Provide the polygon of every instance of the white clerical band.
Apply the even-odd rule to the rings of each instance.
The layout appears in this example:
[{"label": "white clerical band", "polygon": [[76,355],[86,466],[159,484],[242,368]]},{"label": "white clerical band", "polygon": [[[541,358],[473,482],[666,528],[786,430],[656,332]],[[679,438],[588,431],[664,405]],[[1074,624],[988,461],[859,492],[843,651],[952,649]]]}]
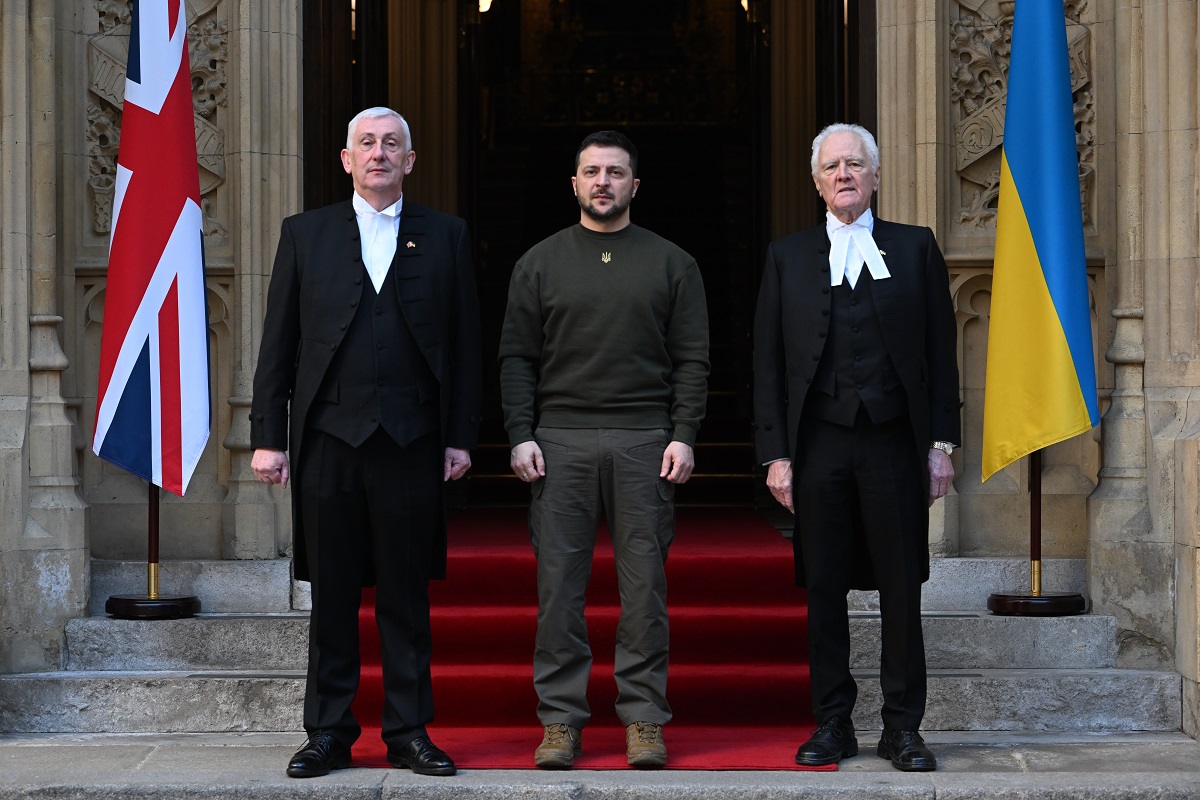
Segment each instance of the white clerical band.
[{"label": "white clerical band", "polygon": [[853,289],[865,263],[873,278],[877,280],[892,277],[870,232],[873,218],[869,209],[852,224],[846,225],[829,215],[827,229],[832,243],[829,258],[831,270],[831,286],[840,286],[844,277]]},{"label": "white clerical band", "polygon": [[[835,231],[831,251],[831,285],[836,286],[841,285],[843,274],[853,289],[865,263],[874,279],[890,278],[890,274],[876,245],[869,231],[859,225],[850,225]],[[836,264],[842,265],[839,270]]]}]

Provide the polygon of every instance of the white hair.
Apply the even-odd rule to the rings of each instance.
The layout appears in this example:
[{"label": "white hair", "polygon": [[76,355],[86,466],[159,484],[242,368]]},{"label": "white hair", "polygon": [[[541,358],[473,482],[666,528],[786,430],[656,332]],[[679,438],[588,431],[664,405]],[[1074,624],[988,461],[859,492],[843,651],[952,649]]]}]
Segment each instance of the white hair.
[{"label": "white hair", "polygon": [[411,131],[408,123],[402,115],[392,109],[385,107],[371,107],[360,112],[348,123],[346,147],[347,151],[353,149],[353,140],[356,127],[359,122],[364,119],[384,117],[392,117],[398,120],[404,132],[406,141],[406,149],[411,151],[413,147]]},{"label": "white hair", "polygon": [[818,172],[818,157],[820,148],[827,138],[833,134],[846,132],[856,135],[862,142],[869,158],[872,172],[879,167],[879,151],[878,146],[872,134],[865,128],[857,124],[839,123],[833,123],[823,128],[813,140],[810,164],[812,175],[816,176]]}]

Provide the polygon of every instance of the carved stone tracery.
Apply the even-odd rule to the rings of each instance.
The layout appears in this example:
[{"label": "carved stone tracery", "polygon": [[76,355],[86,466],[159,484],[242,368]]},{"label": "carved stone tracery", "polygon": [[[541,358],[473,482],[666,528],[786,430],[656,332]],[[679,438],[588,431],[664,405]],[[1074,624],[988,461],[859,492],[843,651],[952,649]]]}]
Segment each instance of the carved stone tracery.
[{"label": "carved stone tracery", "polygon": [[[88,43],[88,90],[86,141],[88,149],[92,231],[99,235],[106,235],[111,231],[113,198],[128,54],[131,5],[130,0],[92,0],[98,15],[98,33],[90,37]],[[213,120],[217,109],[227,106],[228,23],[211,17],[217,5],[217,0],[203,0],[187,4],[188,38],[198,158],[205,236],[225,236],[224,227],[208,215],[212,193],[225,182],[224,132]]]},{"label": "carved stone tracery", "polygon": [[[965,231],[994,231],[1000,179],[1000,153],[1002,145],[1014,4],[1013,0],[956,0],[957,16],[950,22],[950,90],[958,182],[956,225]],[[1066,19],[1085,231],[1094,231],[1095,114],[1091,67],[1092,54],[1089,28],[1080,22],[1088,0],[1069,0],[1064,7]]]},{"label": "carved stone tracery", "polygon": [[[113,221],[113,205],[131,29],[131,0],[90,0],[98,17],[83,46],[87,90],[82,99],[88,182],[86,194],[80,197],[81,213],[86,214],[75,268],[77,321],[71,371],[79,377],[82,406],[91,407],[95,402],[94,377],[99,374],[100,341],[107,282],[100,253],[106,252]],[[189,66],[206,265],[213,409],[222,408],[219,399],[232,392],[230,373],[223,367],[233,346],[230,339],[229,268],[231,186],[226,179],[225,131],[230,125],[228,106],[237,99],[228,85],[231,38],[228,16],[231,5],[214,0],[190,0],[185,4]],[[90,554],[100,558],[125,558],[144,549],[145,531],[129,525],[129,517],[144,504],[144,486],[120,469],[91,457],[82,459],[81,473],[84,496],[89,505]],[[207,447],[188,488],[186,501],[164,502],[162,522],[165,531],[186,519],[190,536],[164,538],[162,554],[167,558],[219,558],[221,551],[221,504],[229,474],[228,452],[218,447]],[[228,417],[213,413],[212,438],[219,442],[228,425]],[[91,439],[91,425],[85,414],[79,423],[85,439]]]}]

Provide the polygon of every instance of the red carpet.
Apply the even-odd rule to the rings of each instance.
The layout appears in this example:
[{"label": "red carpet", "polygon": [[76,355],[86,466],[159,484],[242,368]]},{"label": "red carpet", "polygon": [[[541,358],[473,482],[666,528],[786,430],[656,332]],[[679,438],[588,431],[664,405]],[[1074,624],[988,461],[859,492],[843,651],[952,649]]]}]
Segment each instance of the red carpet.
[{"label": "red carpet", "polygon": [[[670,768],[705,770],[793,770],[795,749],[811,730],[803,593],[793,585],[791,544],[752,510],[682,509],[667,564],[671,623],[671,662],[668,693],[675,717],[665,729]],[[532,752],[541,739],[531,665],[536,621],[536,569],[523,509],[487,509],[458,513],[451,518],[448,580],[431,583],[435,720],[430,736],[464,768],[532,769]],[[589,634],[595,661],[588,693],[593,719],[583,735],[584,754],[575,764],[580,769],[625,769],[623,729],[615,715],[612,661],[619,604],[610,543],[600,535],[588,595]],[[360,615],[362,682],[353,709],[365,731],[353,750],[357,766],[386,766],[378,725],[381,693],[377,634],[369,589]]]}]

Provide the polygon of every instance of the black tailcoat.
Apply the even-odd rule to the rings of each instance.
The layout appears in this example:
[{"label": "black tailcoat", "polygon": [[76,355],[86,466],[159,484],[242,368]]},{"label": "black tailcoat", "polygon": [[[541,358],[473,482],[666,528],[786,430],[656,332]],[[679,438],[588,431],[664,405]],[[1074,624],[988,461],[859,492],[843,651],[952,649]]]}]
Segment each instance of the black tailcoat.
[{"label": "black tailcoat", "polygon": [[[352,202],[347,201],[285,218],[271,277],[250,415],[252,448],[288,449],[292,473],[293,523],[296,578],[308,579],[308,568],[297,500],[305,490],[297,478],[309,410],[354,316],[362,293],[363,267],[359,230]],[[438,385],[441,446],[469,449],[475,445],[481,417],[482,378],[478,302],[467,227],[463,220],[404,200],[391,280],[406,322]],[[434,534],[430,577],[445,577],[446,543],[444,519]]]},{"label": "black tailcoat", "polygon": [[[955,319],[944,259],[929,228],[875,220],[873,235],[892,277],[872,282],[873,300],[890,359],[905,390],[917,464],[926,464],[926,448],[934,440],[960,442],[959,390]],[[754,337],[754,422],[756,449],[760,463],[797,457],[796,448],[801,415],[827,340],[831,305],[829,256],[830,244],[824,224],[777,240],[769,246],[757,307]],[[873,588],[869,565],[863,566],[856,588]],[[797,580],[803,585],[804,568],[797,548]],[[928,580],[929,568],[927,555],[920,581]]]}]

